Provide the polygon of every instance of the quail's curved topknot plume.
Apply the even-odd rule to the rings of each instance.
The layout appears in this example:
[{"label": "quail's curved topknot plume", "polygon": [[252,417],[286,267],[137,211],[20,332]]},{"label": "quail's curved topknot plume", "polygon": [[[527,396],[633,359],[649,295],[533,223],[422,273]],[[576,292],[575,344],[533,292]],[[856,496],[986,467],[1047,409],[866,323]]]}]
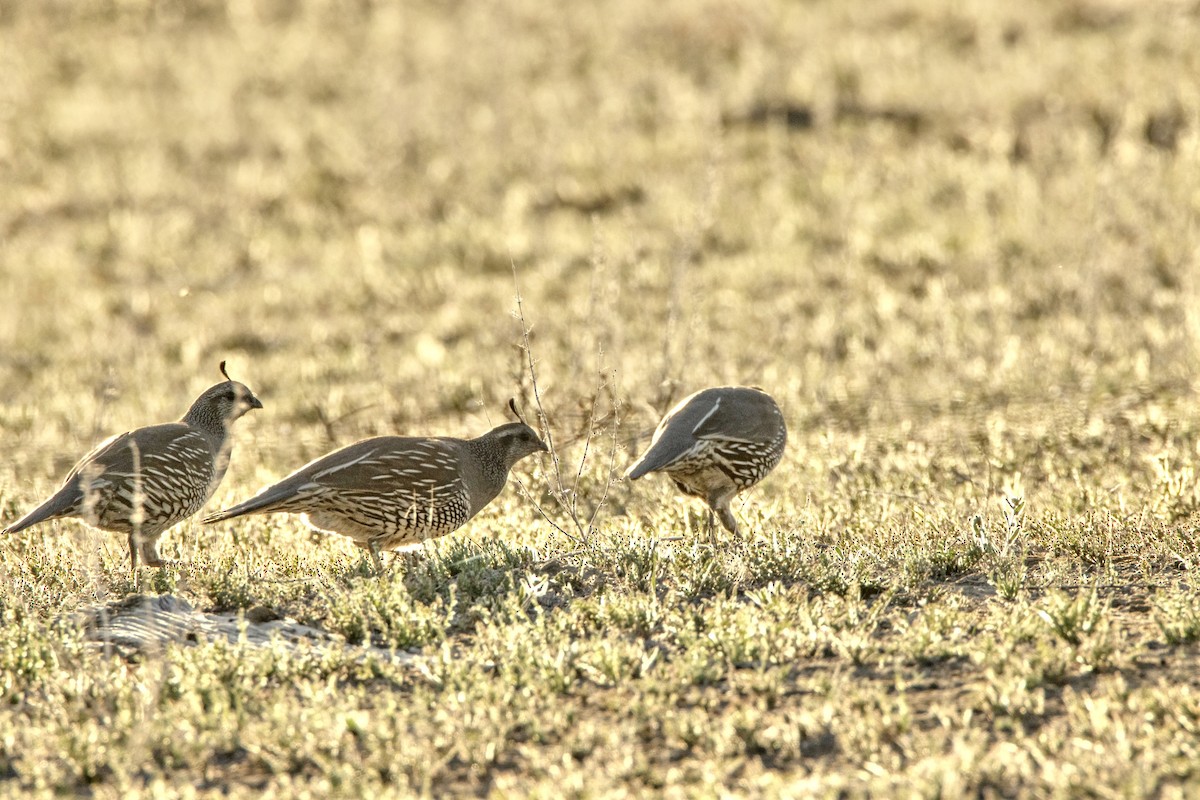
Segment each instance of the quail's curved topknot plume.
[{"label": "quail's curved topknot plume", "polygon": [[714,511],[727,531],[738,533],[737,524],[730,509],[730,502],[734,496],[758,483],[779,463],[786,445],[787,431],[779,406],[768,394],[756,388],[727,386],[701,390],[685,398],[667,413],[657,427],[649,448],[626,472],[626,477],[635,480],[651,472],[664,471],[683,493],[704,499],[710,508],[709,527]]},{"label": "quail's curved topknot plume", "polygon": [[132,575],[136,584],[139,556],[149,566],[164,566],[156,545],[165,531],[198,511],[218,486],[227,469],[231,449],[230,426],[251,409],[262,409],[262,403],[247,386],[229,379],[223,360],[219,368],[226,381],[213,385],[199,396],[179,421],[139,428],[107,439],[77,462],[54,495],[1,532],[14,534],[40,522],[72,516],[100,529],[128,534]]},{"label": "quail's curved topknot plume", "polygon": [[476,438],[467,440],[447,437],[377,437],[360,441],[318,458],[244,502],[206,517],[205,524],[244,515],[280,512],[300,514],[312,528],[350,537],[357,546],[369,550],[376,570],[382,572],[381,551],[415,544],[451,533],[466,523],[502,491],[512,466],[525,456],[548,449],[531,428],[523,422],[506,423]]},{"label": "quail's curved topknot plume", "polygon": [[508,402],[508,406],[514,417],[519,421],[525,424],[528,424],[526,419],[519,409],[514,398],[511,396]]}]

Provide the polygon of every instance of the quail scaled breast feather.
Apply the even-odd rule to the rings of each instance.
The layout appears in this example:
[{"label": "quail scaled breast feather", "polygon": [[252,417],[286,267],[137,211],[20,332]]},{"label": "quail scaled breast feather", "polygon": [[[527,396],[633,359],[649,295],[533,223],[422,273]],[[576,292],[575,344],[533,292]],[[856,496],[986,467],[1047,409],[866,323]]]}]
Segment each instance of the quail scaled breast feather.
[{"label": "quail scaled breast feather", "polygon": [[415,544],[453,532],[467,522],[503,490],[511,467],[523,457],[548,448],[527,424],[517,422],[504,424],[474,439],[384,436],[363,440],[316,459],[245,502],[206,517],[205,524],[244,515],[283,512],[303,515],[307,524],[316,529],[349,537],[356,545],[369,551],[377,572],[383,572],[380,551]]},{"label": "quail scaled breast feather", "polygon": [[781,460],[787,442],[787,429],[778,405],[771,396],[757,388],[726,386],[701,390],[685,398],[669,411],[656,428],[652,441],[646,452],[627,469],[626,478],[635,480],[653,472],[665,472],[682,493],[704,499],[710,509],[709,526],[714,512],[725,528],[736,535],[738,528],[729,505],[734,496],[760,482]]},{"label": "quail scaled breast feather", "polygon": [[148,566],[165,566],[156,546],[162,533],[197,512],[215,491],[227,469],[232,446],[230,431],[232,424],[251,409],[262,409],[262,403],[246,385],[229,379],[222,361],[220,367],[227,380],[204,390],[179,421],[139,428],[107,439],[77,462],[54,495],[0,533],[14,534],[44,521],[75,517],[96,528],[128,535],[131,567],[136,585],[139,556]]}]

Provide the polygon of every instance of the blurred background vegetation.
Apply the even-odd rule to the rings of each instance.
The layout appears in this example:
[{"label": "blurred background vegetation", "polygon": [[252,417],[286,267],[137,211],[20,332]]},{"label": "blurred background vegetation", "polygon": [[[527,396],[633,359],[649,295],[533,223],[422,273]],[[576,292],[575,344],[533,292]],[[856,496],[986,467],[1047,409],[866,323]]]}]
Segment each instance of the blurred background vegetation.
[{"label": "blurred background vegetation", "polygon": [[1198,50],[1196,8],[1180,2],[939,3],[576,3],[554,10],[535,3],[91,2],[0,5],[2,277],[10,312],[0,321],[6,409],[37,406],[40,426],[80,429],[79,394],[106,384],[123,396],[119,411],[135,421],[173,410],[224,356],[274,400],[272,430],[305,423],[304,408],[331,402],[335,412],[377,404],[350,425],[478,427],[463,411],[495,413],[514,381],[513,266],[519,272],[553,400],[567,406],[600,363],[616,372],[622,396],[663,405],[666,395],[717,381],[758,382],[786,396],[792,417],[884,411],[905,404],[1052,399],[1190,382],[1193,352]]}]

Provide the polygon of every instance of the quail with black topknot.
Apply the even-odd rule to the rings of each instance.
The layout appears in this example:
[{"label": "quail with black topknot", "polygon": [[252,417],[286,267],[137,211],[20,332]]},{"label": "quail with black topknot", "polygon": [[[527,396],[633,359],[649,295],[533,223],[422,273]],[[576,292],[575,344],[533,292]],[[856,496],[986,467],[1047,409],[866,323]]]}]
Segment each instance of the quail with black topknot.
[{"label": "quail with black topknot", "polygon": [[737,535],[738,527],[730,507],[731,500],[763,479],[781,460],[787,442],[787,429],[779,406],[766,392],[752,387],[726,386],[701,390],[683,399],[666,414],[657,427],[649,448],[625,471],[626,478],[635,480],[653,472],[665,472],[682,493],[704,499],[710,510],[707,529],[712,533],[714,512],[728,531]]},{"label": "quail with black topknot", "polygon": [[[365,439],[318,458],[244,502],[204,518],[206,524],[250,514],[284,513],[299,514],[312,529],[349,537],[359,547],[369,551],[377,573],[383,573],[380,551],[412,546],[451,533],[471,519],[502,491],[512,466],[528,455],[549,450],[532,428],[523,421],[503,424],[474,439],[387,436]],[[519,417],[512,401],[509,408]]]},{"label": "quail with black topknot", "polygon": [[98,529],[127,534],[133,580],[137,585],[139,559],[150,567],[167,566],[156,549],[163,532],[196,513],[216,490],[228,467],[232,444],[230,426],[251,409],[262,409],[262,403],[246,385],[229,379],[223,360],[219,367],[226,380],[203,391],[179,421],[139,428],[107,439],[76,463],[54,495],[0,533],[13,534],[50,519],[76,518]]}]

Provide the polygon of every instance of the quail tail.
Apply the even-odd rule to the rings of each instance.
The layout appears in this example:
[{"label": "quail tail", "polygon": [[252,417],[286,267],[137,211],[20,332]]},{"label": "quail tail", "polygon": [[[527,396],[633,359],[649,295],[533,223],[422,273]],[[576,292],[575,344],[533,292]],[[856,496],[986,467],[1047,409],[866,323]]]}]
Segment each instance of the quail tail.
[{"label": "quail tail", "polygon": [[203,518],[201,523],[206,524],[222,521],[249,514],[262,513],[269,513],[276,510],[283,510],[278,508],[283,501],[295,497],[295,489],[286,481],[272,487],[237,505],[213,513]]},{"label": "quail tail", "polygon": [[59,517],[70,515],[79,499],[77,491],[71,491],[72,487],[65,487],[36,508],[32,510],[23,517],[1,531],[2,534],[14,534],[39,523]]},{"label": "quail tail", "polygon": [[626,470],[625,478],[629,480],[636,480],[665,466],[672,459],[663,457],[662,454],[656,453],[653,447]]}]

